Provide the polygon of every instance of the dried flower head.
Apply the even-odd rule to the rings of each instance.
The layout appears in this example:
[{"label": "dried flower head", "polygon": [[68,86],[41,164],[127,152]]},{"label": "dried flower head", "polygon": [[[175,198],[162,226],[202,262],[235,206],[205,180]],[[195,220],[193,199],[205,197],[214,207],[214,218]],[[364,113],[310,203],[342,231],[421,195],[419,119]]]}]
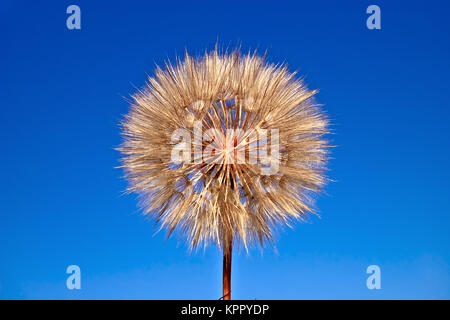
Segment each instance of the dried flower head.
[{"label": "dried flower head", "polygon": [[123,122],[124,143],[120,149],[124,156],[122,166],[130,183],[128,191],[140,194],[144,212],[153,216],[162,228],[167,228],[169,236],[176,230],[184,237],[192,248],[212,241],[225,251],[230,249],[233,242],[244,244],[245,248],[253,241],[262,245],[272,243],[275,226],[289,225],[292,220],[301,219],[309,212],[313,212],[311,196],[322,188],[326,180],[324,173],[328,146],[322,135],[327,134],[327,120],[313,98],[317,90],[310,90],[285,67],[266,63],[265,59],[255,54],[240,55],[239,51],[220,54],[217,49],[196,59],[186,54],[184,60],[174,65],[167,63],[164,70],[158,67],[146,87],[134,95],[131,109]]}]

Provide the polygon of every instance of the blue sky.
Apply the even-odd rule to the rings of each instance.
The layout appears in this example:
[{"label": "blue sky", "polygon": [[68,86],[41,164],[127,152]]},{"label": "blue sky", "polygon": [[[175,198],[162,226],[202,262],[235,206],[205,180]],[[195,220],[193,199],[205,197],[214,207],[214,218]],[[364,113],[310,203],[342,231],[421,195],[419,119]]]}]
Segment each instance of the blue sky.
[{"label": "blue sky", "polygon": [[[121,143],[118,122],[128,109],[126,98],[145,82],[147,74],[152,74],[155,65],[182,54],[185,48],[194,54],[200,54],[217,42],[226,47],[241,44],[243,49],[256,48],[262,53],[267,49],[269,62],[287,62],[290,69],[299,71],[311,88],[321,88],[317,98],[325,107],[332,121],[334,134],[330,137],[335,145],[329,175],[333,179],[317,202],[321,217],[280,232],[276,250],[241,252],[233,256],[232,294],[234,299],[450,299],[449,107],[450,89],[448,1],[283,1],[207,1],[173,2],[49,1],[45,2],[3,1],[0,10],[0,32],[3,44],[0,53],[1,148],[0,221],[0,298],[7,299],[218,299],[221,295],[221,257],[214,247],[192,254],[175,239],[165,240],[164,233],[156,234],[152,223],[139,214],[135,195],[122,196],[126,183],[117,169],[119,154],[113,149]],[[72,263],[81,267],[82,290],[67,290],[65,269]],[[365,9],[372,3],[381,7],[381,30],[367,30]],[[66,9],[72,3],[81,7],[81,30],[67,30]],[[368,290],[366,268],[373,263],[381,268],[381,290]]]}]

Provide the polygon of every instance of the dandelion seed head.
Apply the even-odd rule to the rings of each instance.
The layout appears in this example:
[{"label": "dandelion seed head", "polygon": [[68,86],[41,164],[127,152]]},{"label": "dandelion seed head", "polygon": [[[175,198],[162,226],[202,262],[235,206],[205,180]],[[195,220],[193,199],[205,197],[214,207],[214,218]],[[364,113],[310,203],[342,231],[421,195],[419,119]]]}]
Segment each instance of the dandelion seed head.
[{"label": "dandelion seed head", "polygon": [[[270,64],[255,53],[243,55],[238,51],[222,54],[216,49],[198,58],[187,55],[175,65],[167,63],[164,69],[158,67],[146,86],[134,95],[130,109],[122,124],[123,144],[119,149],[123,155],[122,165],[129,183],[128,191],[139,193],[143,213],[153,216],[162,229],[166,229],[169,236],[176,231],[192,248],[213,243],[225,251],[233,243],[242,243],[245,248],[254,243],[262,246],[273,242],[274,231],[280,226],[289,226],[296,220],[301,220],[314,211],[313,195],[321,191],[326,181],[325,174],[328,144],[324,137],[328,132],[328,121],[321,108],[314,101],[315,90],[310,90],[282,65]],[[203,137],[200,142],[192,140],[182,145],[189,150],[188,161],[175,163],[172,157],[174,148],[173,133],[181,128],[191,137],[195,135],[195,124]],[[263,174],[270,164],[269,153],[278,149],[279,167],[273,172]],[[202,150],[201,161],[195,161],[194,150]],[[234,135],[230,138],[228,133],[231,129]],[[273,140],[276,133],[278,140]]]}]

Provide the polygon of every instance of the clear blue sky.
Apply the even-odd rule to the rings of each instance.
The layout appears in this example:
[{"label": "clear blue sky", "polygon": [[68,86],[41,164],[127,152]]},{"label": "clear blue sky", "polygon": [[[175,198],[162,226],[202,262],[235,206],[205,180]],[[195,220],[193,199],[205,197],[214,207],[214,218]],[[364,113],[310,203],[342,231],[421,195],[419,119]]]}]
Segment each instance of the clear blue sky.
[{"label": "clear blue sky", "polygon": [[[333,150],[330,177],[334,179],[318,202],[321,218],[312,217],[309,224],[297,224],[293,230],[284,230],[278,237],[277,250],[241,252],[233,257],[232,298],[249,299],[353,298],[358,299],[426,298],[450,298],[450,151],[449,144],[450,88],[449,5],[447,1],[278,1],[181,1],[137,2],[131,1],[2,1],[0,8],[0,30],[2,45],[0,52],[1,181],[0,186],[0,297],[26,299],[132,298],[165,299],[218,299],[221,295],[221,258],[215,247],[191,254],[175,238],[165,242],[164,233],[156,234],[152,223],[138,213],[135,195],[120,195],[126,186],[120,170],[114,169],[119,163],[119,154],[113,149],[121,143],[118,123],[129,108],[125,98],[142,86],[156,64],[181,54],[185,48],[197,55],[218,42],[225,47],[241,44],[244,49],[257,48],[263,53],[267,48],[269,62],[285,61],[292,70],[298,70],[312,88],[321,88],[318,97],[332,119],[334,132],[331,138],[337,148]],[[66,267],[72,264],[79,265],[82,273],[82,290],[66,290]],[[365,10],[372,3],[381,7],[382,30],[367,30]],[[66,7],[75,3],[81,7],[81,30],[66,29]],[[368,290],[366,286],[366,267],[373,264],[381,267],[381,290]]]}]

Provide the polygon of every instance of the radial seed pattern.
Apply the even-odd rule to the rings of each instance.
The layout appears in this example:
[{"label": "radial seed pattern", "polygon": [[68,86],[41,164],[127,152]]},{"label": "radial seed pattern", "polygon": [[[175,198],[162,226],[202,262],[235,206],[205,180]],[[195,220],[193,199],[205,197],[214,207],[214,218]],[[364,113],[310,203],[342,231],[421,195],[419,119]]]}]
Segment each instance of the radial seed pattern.
[{"label": "radial seed pattern", "polygon": [[[144,213],[153,216],[161,228],[167,228],[169,236],[175,231],[185,238],[192,248],[213,242],[226,251],[232,243],[242,243],[246,249],[249,243],[270,244],[277,226],[288,225],[294,220],[301,219],[309,212],[313,212],[311,195],[321,190],[326,180],[324,174],[328,144],[323,137],[327,132],[327,121],[319,106],[314,101],[315,90],[310,90],[285,67],[266,63],[264,59],[254,54],[241,55],[238,51],[222,54],[215,50],[196,59],[186,54],[184,61],[178,61],[175,66],[167,63],[164,69],[158,67],[146,87],[134,95],[130,111],[123,121],[124,142],[120,150],[123,154],[123,167],[130,183],[128,191],[139,193]],[[181,129],[193,139],[187,144],[188,160],[180,163],[173,160],[173,150],[181,142],[173,140],[173,133]],[[272,150],[278,150],[279,166],[269,174],[263,173]],[[202,137],[199,142],[194,137],[200,133]],[[277,132],[278,140],[271,139]],[[236,160],[244,155],[243,161]]]}]

